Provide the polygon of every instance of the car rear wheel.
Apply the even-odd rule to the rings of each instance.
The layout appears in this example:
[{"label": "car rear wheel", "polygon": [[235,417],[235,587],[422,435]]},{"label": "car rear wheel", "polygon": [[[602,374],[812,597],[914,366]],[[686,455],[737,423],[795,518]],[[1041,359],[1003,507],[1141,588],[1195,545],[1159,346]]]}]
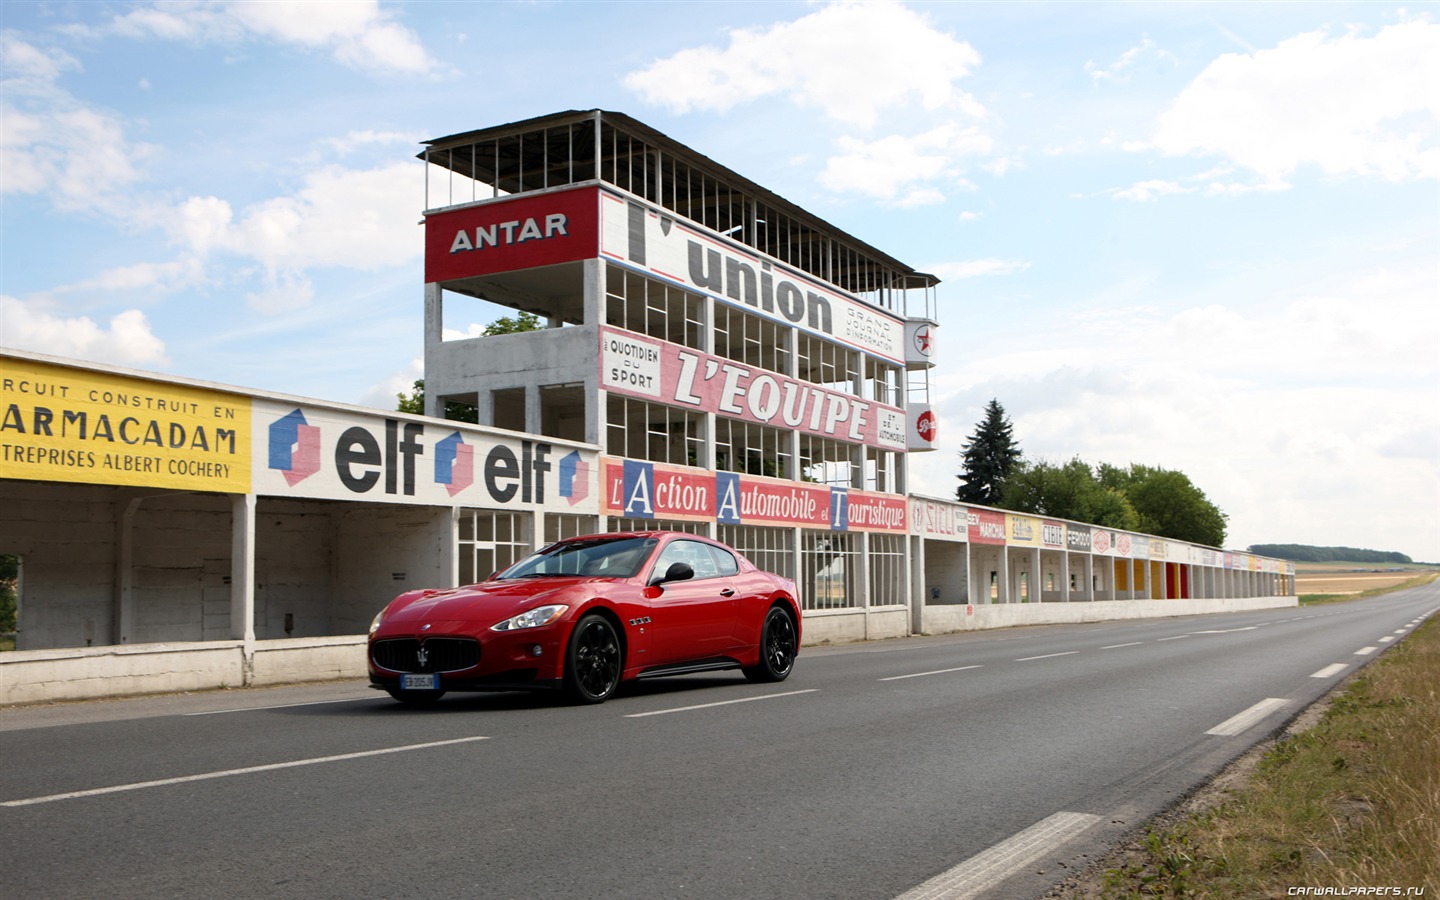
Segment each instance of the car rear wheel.
[{"label": "car rear wheel", "polygon": [[407,691],[394,688],[386,688],[387,693],[394,699],[404,704],[412,706],[427,706],[433,704],[444,695],[445,690],[423,691],[411,690]]},{"label": "car rear wheel", "polygon": [[582,618],[572,632],[567,650],[564,684],[567,694],[576,702],[587,704],[598,704],[609,698],[619,685],[622,671],[623,653],[619,637],[610,621],[600,614],[591,613]]},{"label": "car rear wheel", "polygon": [[754,682],[777,682],[785,680],[793,669],[798,649],[797,633],[793,619],[787,611],[777,606],[768,610],[762,627],[760,645],[760,660],[758,665],[743,670],[747,678]]}]

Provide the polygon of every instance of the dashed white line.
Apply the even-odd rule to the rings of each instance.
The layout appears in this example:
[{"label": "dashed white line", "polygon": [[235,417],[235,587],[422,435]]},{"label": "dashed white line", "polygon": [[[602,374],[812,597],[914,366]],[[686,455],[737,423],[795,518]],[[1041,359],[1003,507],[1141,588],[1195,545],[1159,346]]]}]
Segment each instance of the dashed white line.
[{"label": "dashed white line", "polygon": [[899,680],[963,671],[982,667],[980,664],[960,667],[894,676],[877,679],[883,682]]},{"label": "dashed white line", "polygon": [[1365,656],[1375,653],[1379,648],[1375,646],[1366,646],[1355,652],[1354,655]]},{"label": "dashed white line", "polygon": [[1102,650],[1115,649],[1140,645],[1144,643],[1143,641],[1124,643],[1116,645],[1112,645],[1098,648]]},{"label": "dashed white line", "polygon": [[1182,639],[1191,635],[1187,634],[1157,639],[1157,642],[1168,641]]},{"label": "dashed white line", "polygon": [[475,736],[448,740],[392,747],[373,750],[211,772],[165,779],[70,792],[9,801],[0,801],[0,806],[19,807],[128,791],[305,766],[404,752],[479,741],[488,740],[488,736]]},{"label": "dashed white line", "polygon": [[1341,664],[1337,663],[1326,667],[1312,674],[1310,677],[1315,678],[1328,678],[1340,673],[1348,668],[1348,664]]},{"label": "dashed white line", "polygon": [[1072,812],[1058,812],[904,893],[896,900],[961,900],[979,895],[1063,844],[1077,837],[1101,818],[1096,815]]},{"label": "dashed white line", "polygon": [[1204,733],[1211,735],[1228,736],[1236,736],[1251,727],[1270,714],[1287,705],[1290,701],[1279,698],[1267,698],[1209,730]]},{"label": "dashed white line", "polygon": [[1386,636],[1379,639],[1379,643],[1387,643],[1395,641],[1397,639],[1393,636]]},{"label": "dashed white line", "polygon": [[629,714],[623,717],[630,718],[640,718],[716,707],[740,703],[780,698],[815,692],[819,689],[807,689],[795,691],[748,697],[704,704],[658,710],[640,713]]},{"label": "dashed white line", "polygon": [[1056,653],[1017,659],[1014,662],[1030,661],[1072,655],[1079,653],[1079,651],[1068,651],[1066,652]]}]

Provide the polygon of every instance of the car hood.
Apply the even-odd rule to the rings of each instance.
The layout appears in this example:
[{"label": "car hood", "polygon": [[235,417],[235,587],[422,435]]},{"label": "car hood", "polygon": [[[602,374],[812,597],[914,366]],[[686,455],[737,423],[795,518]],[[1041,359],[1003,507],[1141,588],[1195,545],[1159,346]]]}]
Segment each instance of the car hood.
[{"label": "car hood", "polygon": [[592,578],[566,577],[503,581],[492,581],[445,590],[418,591],[398,597],[384,615],[386,625],[401,625],[414,622],[440,623],[481,622],[491,624],[523,611],[548,602],[563,602],[568,589],[577,585],[602,580]]}]

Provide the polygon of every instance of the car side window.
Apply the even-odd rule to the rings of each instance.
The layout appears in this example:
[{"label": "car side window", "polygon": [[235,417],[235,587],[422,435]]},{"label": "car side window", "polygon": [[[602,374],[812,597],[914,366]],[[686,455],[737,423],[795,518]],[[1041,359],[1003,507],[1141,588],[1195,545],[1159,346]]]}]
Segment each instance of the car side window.
[{"label": "car side window", "polygon": [[717,577],[719,573],[719,568],[707,545],[696,541],[676,540],[667,545],[658,558],[654,570],[655,574],[664,574],[673,563],[682,562],[689,564],[694,571],[696,580]]},{"label": "car side window", "polygon": [[721,548],[710,545],[705,545],[715,558],[718,574],[722,576],[730,576],[738,574],[739,570],[738,562],[733,554]]}]

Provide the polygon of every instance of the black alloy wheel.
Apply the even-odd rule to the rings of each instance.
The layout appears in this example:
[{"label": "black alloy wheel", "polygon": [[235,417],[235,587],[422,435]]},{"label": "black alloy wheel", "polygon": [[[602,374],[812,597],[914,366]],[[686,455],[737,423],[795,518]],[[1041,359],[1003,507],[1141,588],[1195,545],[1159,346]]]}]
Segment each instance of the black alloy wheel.
[{"label": "black alloy wheel", "polygon": [[778,605],[767,612],[762,628],[760,646],[760,661],[757,666],[745,669],[744,673],[749,680],[756,682],[777,682],[785,680],[793,669],[798,649],[795,624],[789,613]]},{"label": "black alloy wheel", "polygon": [[605,701],[614,693],[620,682],[623,657],[620,640],[611,622],[602,615],[591,613],[582,618],[573,631],[568,645],[565,675],[565,688],[570,697],[578,703],[597,704]]}]

